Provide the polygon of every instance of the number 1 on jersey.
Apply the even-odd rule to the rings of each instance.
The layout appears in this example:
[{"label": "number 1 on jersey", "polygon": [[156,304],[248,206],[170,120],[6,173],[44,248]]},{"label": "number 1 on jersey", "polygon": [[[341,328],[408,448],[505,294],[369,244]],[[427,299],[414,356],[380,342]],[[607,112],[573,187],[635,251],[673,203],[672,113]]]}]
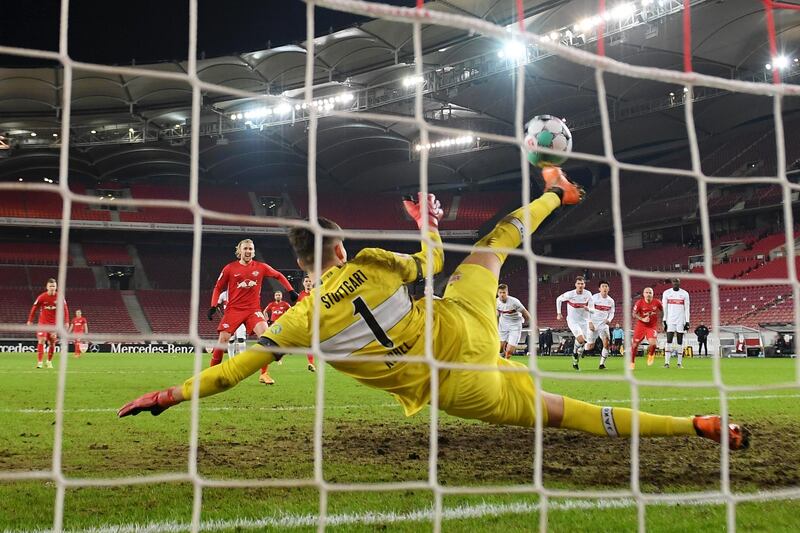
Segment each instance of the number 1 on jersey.
[{"label": "number 1 on jersey", "polygon": [[382,345],[387,348],[393,348],[394,344],[379,324],[364,300],[360,296],[354,299],[353,303],[355,310],[353,315],[361,315],[377,340]]}]

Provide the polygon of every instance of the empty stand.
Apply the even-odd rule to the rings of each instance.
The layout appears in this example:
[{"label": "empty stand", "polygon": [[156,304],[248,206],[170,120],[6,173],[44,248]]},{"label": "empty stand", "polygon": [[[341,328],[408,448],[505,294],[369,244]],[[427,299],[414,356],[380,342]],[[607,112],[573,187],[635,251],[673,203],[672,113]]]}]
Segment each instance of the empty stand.
[{"label": "empty stand", "polygon": [[117,266],[126,265],[132,265],[133,263],[125,245],[119,244],[93,243],[84,243],[82,246],[86,260],[89,265],[113,265]]},{"label": "empty stand", "polygon": [[108,289],[67,289],[66,298],[72,315],[76,309],[80,309],[89,322],[90,333],[98,333],[125,334],[129,333],[134,334],[139,333],[129,314],[119,291]]},{"label": "empty stand", "polygon": [[190,314],[190,291],[178,290],[138,290],[136,294],[140,304],[154,333],[173,333],[188,334],[190,321],[197,316],[200,334],[204,338],[217,338],[216,328],[221,317],[217,316],[214,321],[208,321],[205,316],[205,311],[212,292],[200,292],[200,309]]}]

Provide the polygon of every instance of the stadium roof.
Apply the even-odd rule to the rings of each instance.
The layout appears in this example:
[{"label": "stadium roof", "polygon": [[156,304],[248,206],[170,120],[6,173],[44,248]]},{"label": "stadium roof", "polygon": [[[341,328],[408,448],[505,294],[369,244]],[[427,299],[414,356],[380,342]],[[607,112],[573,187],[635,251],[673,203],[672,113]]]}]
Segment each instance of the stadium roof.
[{"label": "stadium roof", "polygon": [[[513,134],[516,51],[509,44],[455,29],[430,25],[422,26],[425,80],[414,80],[412,31],[409,24],[374,20],[315,39],[314,98],[329,99],[331,108],[354,110],[346,117],[321,117],[319,124],[317,172],[323,186],[383,190],[413,186],[419,179],[415,148],[419,135],[415,126],[393,120],[359,120],[358,112],[369,111],[404,116],[413,115],[415,83],[424,83],[424,116],[432,123],[472,132],[471,144],[430,152],[430,181],[433,186],[460,186],[519,179],[519,157],[515,147],[478,141],[481,132]],[[215,181],[233,180],[285,187],[305,186],[308,145],[306,110],[294,109],[283,99],[303,97],[306,44],[288,44],[265,50],[198,60],[198,78],[211,85],[273,96],[260,102],[204,87],[201,123],[201,179]],[[185,60],[144,65],[107,74],[78,66],[73,73],[71,113],[72,174],[98,180],[185,177],[189,168],[188,132],[191,112],[191,86],[179,77],[188,71]],[[0,161],[0,179],[56,174],[64,73],[61,68],[0,68],[0,131],[17,143],[12,157]],[[762,3],[750,0],[692,1],[692,51],[695,71],[728,78],[772,81],[764,64],[771,63]],[[682,86],[605,74],[605,84],[614,123],[614,146],[619,158],[648,157],[667,146],[686,144]],[[574,131],[576,151],[602,153],[594,70],[531,49],[527,51],[524,117],[547,113],[565,117]],[[683,70],[680,0],[635,1],[629,13],[608,20],[606,54],[629,64]],[[526,0],[526,29],[573,46],[595,51],[593,32],[579,27],[596,12],[596,1]],[[694,116],[701,140],[772,114],[771,98],[698,90]],[[514,24],[510,1],[442,0],[425,3],[428,9],[475,16],[502,25]],[[790,63],[783,69],[786,83],[796,81],[800,17],[780,10],[776,15],[778,45]],[[787,113],[797,109],[797,101],[788,100],[784,107]],[[333,98],[346,94],[353,97],[345,102]],[[237,115],[256,114],[251,121]]]}]

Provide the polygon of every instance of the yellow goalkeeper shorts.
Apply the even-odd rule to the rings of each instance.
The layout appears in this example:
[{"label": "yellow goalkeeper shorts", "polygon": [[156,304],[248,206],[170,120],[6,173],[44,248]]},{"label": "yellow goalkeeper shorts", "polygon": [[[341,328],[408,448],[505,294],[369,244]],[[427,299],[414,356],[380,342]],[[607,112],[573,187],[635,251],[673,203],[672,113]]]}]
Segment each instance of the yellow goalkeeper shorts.
[{"label": "yellow goalkeeper shorts", "polygon": [[464,418],[475,419],[493,423],[533,427],[535,420],[535,404],[536,398],[532,376],[526,372],[501,372],[497,368],[514,368],[527,371],[526,365],[499,358],[499,338],[496,314],[496,293],[498,280],[487,268],[472,264],[461,264],[450,278],[443,298],[436,307],[439,321],[439,333],[436,344],[437,359],[449,362],[485,365],[493,368],[485,370],[450,370],[445,376],[440,386],[439,407],[450,414]]}]

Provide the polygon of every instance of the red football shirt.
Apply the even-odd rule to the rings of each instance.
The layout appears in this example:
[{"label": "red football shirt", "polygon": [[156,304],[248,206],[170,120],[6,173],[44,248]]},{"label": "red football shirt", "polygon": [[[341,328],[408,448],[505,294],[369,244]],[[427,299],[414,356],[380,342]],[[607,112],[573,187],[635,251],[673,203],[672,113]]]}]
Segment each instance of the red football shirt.
[{"label": "red football shirt", "polygon": [[659,310],[663,312],[663,308],[661,302],[657,299],[654,298],[649,304],[642,298],[636,302],[633,309],[633,313],[646,318],[648,320],[637,320],[639,324],[649,327],[653,327],[657,326],[656,319]]},{"label": "red football shirt", "polygon": [[[38,323],[52,325],[56,324],[56,310],[58,295],[57,291],[53,296],[47,294],[47,292],[42,292],[36,299],[29,313],[28,321],[32,323],[38,309],[42,310],[40,311]],[[64,302],[64,319],[65,323],[69,323],[69,314],[66,302]]]},{"label": "red football shirt", "polygon": [[227,289],[228,293],[228,302],[225,310],[246,311],[261,310],[260,295],[264,277],[271,277],[276,279],[290,292],[293,288],[284,275],[265,263],[253,260],[245,266],[238,260],[228,264],[223,268],[214,288],[210,306],[216,306],[221,292]]},{"label": "red football shirt", "polygon": [[283,300],[279,302],[274,301],[267,305],[264,311],[268,318],[271,324],[273,323],[283,314],[291,308],[291,305],[287,302]]},{"label": "red football shirt", "polygon": [[85,333],[85,328],[88,323],[87,319],[82,316],[80,317],[75,317],[72,321],[73,333]]},{"label": "red football shirt", "polygon": [[301,290],[298,296],[298,302],[311,295],[311,292],[306,292],[305,290]]}]

